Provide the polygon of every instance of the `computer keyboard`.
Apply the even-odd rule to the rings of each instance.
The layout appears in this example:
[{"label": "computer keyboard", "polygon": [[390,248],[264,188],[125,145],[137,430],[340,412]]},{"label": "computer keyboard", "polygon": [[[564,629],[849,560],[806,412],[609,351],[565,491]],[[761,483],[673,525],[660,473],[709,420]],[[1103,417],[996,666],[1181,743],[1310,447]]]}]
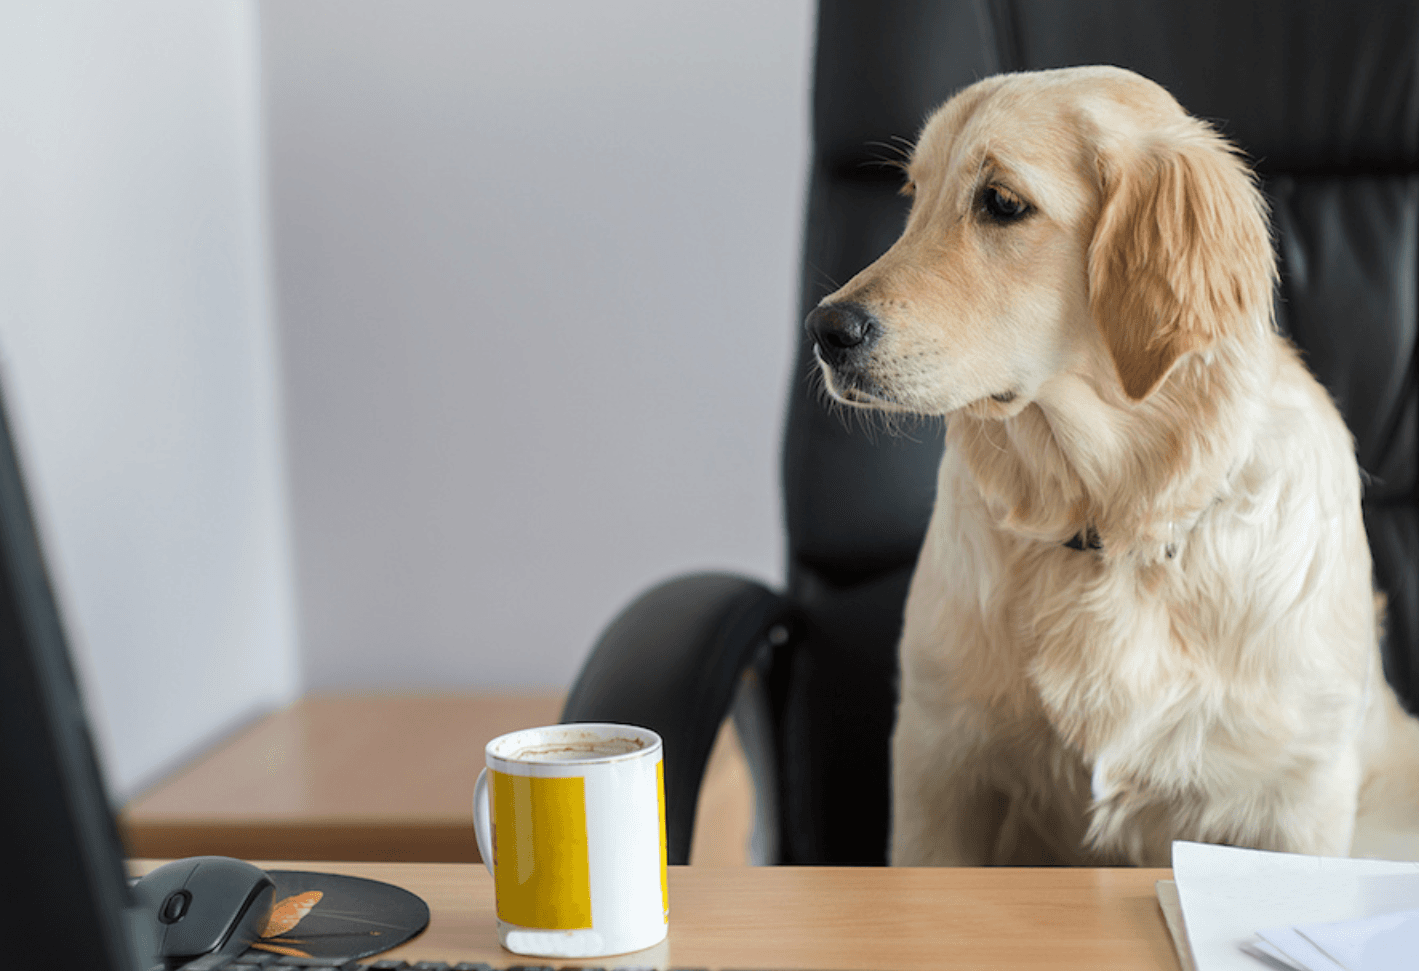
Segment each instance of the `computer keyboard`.
[{"label": "computer keyboard", "polygon": [[[398,961],[387,958],[377,961],[358,961],[345,958],[313,958],[283,957],[277,961],[259,961],[253,964],[244,957],[208,962],[203,958],[185,963],[179,971],[301,971],[303,967],[308,971],[559,971],[551,965],[533,964],[512,964],[496,967],[483,961]],[[654,969],[637,965],[615,965],[611,967],[579,965],[576,971],[652,971]],[[675,968],[675,971],[705,971],[704,968]]]},{"label": "computer keyboard", "polygon": [[[303,969],[310,971],[401,971],[558,971],[554,967],[532,963],[523,963],[497,966],[482,962],[405,961],[394,959],[357,960],[353,959],[296,957],[249,953],[237,956],[206,956],[182,965],[179,971],[299,971]],[[634,965],[577,965],[577,971],[653,971],[649,967]],[[708,971],[700,968],[676,968],[671,971]]]}]

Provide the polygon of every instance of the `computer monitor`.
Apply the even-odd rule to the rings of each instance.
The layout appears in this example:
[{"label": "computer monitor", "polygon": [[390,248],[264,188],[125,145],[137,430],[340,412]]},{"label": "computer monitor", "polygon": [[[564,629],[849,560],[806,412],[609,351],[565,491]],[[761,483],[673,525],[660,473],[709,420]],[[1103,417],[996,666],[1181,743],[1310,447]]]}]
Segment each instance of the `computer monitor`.
[{"label": "computer monitor", "polygon": [[61,620],[41,550],[3,399],[0,393],[0,872],[7,887],[0,897],[0,963],[3,967],[97,971],[142,971],[153,963],[138,954],[132,908],[119,833],[93,743]]}]

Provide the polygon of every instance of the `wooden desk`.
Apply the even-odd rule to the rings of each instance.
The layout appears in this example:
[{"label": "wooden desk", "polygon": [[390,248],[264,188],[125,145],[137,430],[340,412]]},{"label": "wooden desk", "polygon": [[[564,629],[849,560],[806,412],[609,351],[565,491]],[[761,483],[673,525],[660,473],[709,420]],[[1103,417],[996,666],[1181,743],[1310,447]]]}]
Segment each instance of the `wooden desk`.
[{"label": "wooden desk", "polygon": [[[1053,969],[1057,971],[1178,971],[1179,965],[1155,896],[1155,881],[1172,878],[1169,870],[1105,869],[944,869],[671,867],[670,876],[671,926],[669,940],[656,948],[616,958],[568,962],[518,958],[498,946],[492,878],[480,864],[323,864],[298,867],[369,877],[405,887],[423,898],[433,911],[430,926],[422,935],[384,955],[408,960],[485,961],[497,967],[525,964],[714,968],[914,969]],[[154,863],[139,862],[135,868],[144,872]]]},{"label": "wooden desk", "polygon": [[[558,722],[564,697],[560,692],[531,695],[337,695],[308,697],[247,727],[128,804],[119,817],[131,855],[166,859],[211,853],[251,859],[435,862],[478,862],[479,856],[471,821],[472,793],[487,741],[511,730]],[[691,862],[744,862],[752,814],[752,785],[732,731],[721,732],[702,787]]]}]

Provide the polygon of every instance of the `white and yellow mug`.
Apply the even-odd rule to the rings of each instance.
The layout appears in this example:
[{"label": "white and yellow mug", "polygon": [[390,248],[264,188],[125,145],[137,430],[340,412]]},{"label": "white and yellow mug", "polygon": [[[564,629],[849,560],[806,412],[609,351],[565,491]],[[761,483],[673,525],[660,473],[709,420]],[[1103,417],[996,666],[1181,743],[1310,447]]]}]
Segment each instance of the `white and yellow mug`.
[{"label": "white and yellow mug", "polygon": [[510,951],[527,956],[582,958],[624,953],[654,946],[667,936],[669,908],[667,878],[662,741],[654,731],[632,726],[597,723],[533,728],[500,736],[485,746],[486,767],[478,778],[474,795],[474,821],[480,852],[495,882],[500,943]]}]

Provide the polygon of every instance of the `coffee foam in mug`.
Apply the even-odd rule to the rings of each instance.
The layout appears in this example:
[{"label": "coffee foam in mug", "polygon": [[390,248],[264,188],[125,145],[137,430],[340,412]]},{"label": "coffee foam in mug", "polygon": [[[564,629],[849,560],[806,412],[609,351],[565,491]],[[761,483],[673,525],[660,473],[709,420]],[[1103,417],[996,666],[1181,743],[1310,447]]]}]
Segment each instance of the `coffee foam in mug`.
[{"label": "coffee foam in mug", "polygon": [[641,750],[645,747],[645,742],[632,738],[617,737],[613,738],[590,738],[583,740],[570,739],[544,742],[522,747],[511,753],[509,757],[515,761],[542,762],[565,762],[614,757]]}]

